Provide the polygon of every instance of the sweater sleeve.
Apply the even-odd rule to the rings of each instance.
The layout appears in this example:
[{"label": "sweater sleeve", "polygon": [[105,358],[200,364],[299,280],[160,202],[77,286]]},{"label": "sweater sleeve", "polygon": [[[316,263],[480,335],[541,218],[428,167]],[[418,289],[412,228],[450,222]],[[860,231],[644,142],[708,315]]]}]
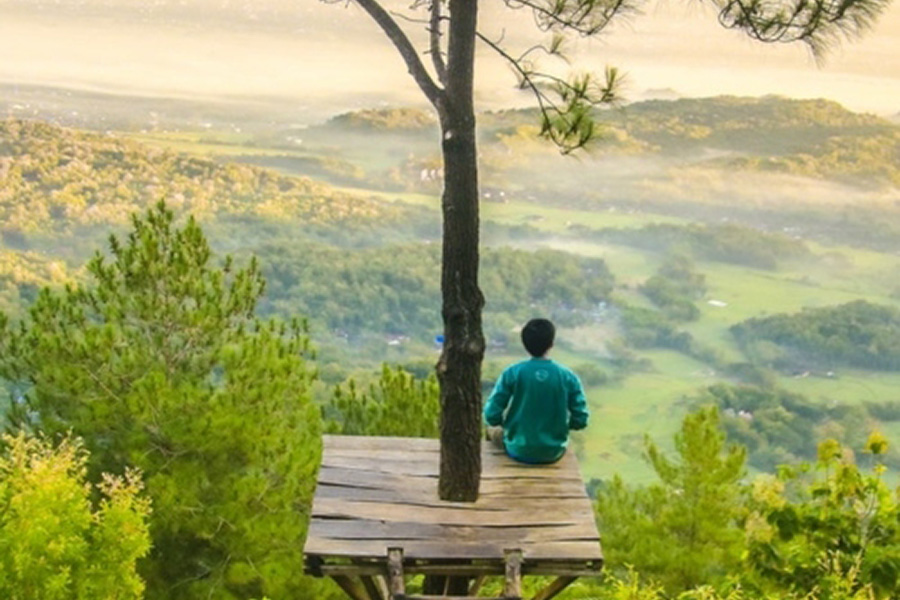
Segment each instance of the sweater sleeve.
[{"label": "sweater sleeve", "polygon": [[571,372],[571,379],[570,388],[568,392],[569,430],[579,430],[583,429],[587,426],[589,418],[589,412],[585,394],[583,387],[577,375]]},{"label": "sweater sleeve", "polygon": [[497,381],[493,390],[484,408],[483,412],[486,423],[491,426],[500,426],[503,422],[503,414],[509,402],[512,395],[512,388],[510,378],[509,369],[505,369]]}]

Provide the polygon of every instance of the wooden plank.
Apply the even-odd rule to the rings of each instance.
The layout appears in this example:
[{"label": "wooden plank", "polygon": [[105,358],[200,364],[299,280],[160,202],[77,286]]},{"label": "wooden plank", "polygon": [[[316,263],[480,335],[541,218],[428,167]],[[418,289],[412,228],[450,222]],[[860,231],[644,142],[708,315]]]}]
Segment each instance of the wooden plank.
[{"label": "wooden plank", "polygon": [[[435,438],[423,438],[372,436],[355,436],[323,435],[323,448],[329,452],[352,452],[356,451],[373,452],[395,452],[414,453],[429,453],[440,454],[439,440]],[[506,456],[505,452],[490,442],[482,441],[482,454],[486,456]],[[572,453],[568,451],[555,465],[565,464],[571,459]]]},{"label": "wooden plank", "polygon": [[418,476],[409,474],[401,475],[353,468],[321,466],[319,472],[318,479],[319,483],[326,483],[340,485],[353,485],[359,487],[370,487],[390,489],[397,489],[398,485],[430,486],[428,488],[436,488],[438,478],[437,475],[430,475]]},{"label": "wooden plank", "polygon": [[[502,558],[505,544],[491,544],[482,542],[470,543],[447,543],[440,541],[409,540],[402,543],[407,560],[436,560],[469,559],[498,560]],[[320,538],[307,539],[305,553],[333,557],[362,558],[377,558],[383,560],[389,546],[399,545],[397,541],[369,540],[335,540]],[[525,560],[556,560],[565,562],[580,561],[601,561],[602,557],[599,544],[595,541],[547,543],[543,542],[521,544]]]},{"label": "wooden plank", "polygon": [[[419,503],[430,502],[435,504],[442,502],[437,497],[437,484],[409,487],[405,489],[361,487],[340,484],[336,485],[323,483],[318,486],[315,496],[325,498],[337,498],[394,503],[414,502]],[[533,487],[513,485],[511,490],[506,490],[502,493],[481,493],[475,506],[490,506],[497,503],[509,503],[521,500],[543,500],[551,507],[554,500],[577,499],[587,501],[585,492],[577,487],[573,490],[566,490],[564,486],[545,486],[537,485]]]},{"label": "wooden plank", "polygon": [[451,542],[471,542],[482,540],[494,543],[522,541],[533,542],[577,541],[600,540],[594,523],[585,523],[537,527],[486,527],[441,525],[432,523],[410,522],[385,522],[377,520],[359,520],[317,519],[311,520],[308,537],[356,540],[368,539],[381,540],[420,540],[439,539]]},{"label": "wooden plank", "polygon": [[[400,474],[342,467],[322,466],[317,479],[320,484],[325,484],[395,490],[408,488],[432,491],[437,489],[437,475]],[[487,473],[481,482],[481,493],[486,495],[503,494],[517,495],[521,491],[537,486],[533,489],[549,489],[560,487],[570,491],[579,491],[586,497],[583,480],[578,476],[561,475],[557,477],[533,477],[527,472],[517,476],[491,476]]]},{"label": "wooden plank", "polygon": [[[531,506],[505,510],[482,510],[467,508],[405,504],[384,504],[327,498],[315,498],[311,513],[313,517],[339,519],[354,519],[377,520],[396,522],[416,521],[446,525],[515,526],[540,526],[566,524],[593,523],[594,515],[589,504],[579,501],[562,500],[554,504],[553,510],[545,514]],[[546,504],[540,504],[541,509],[546,509]]]},{"label": "wooden plank", "polygon": [[[404,461],[384,461],[376,456],[361,457],[332,456],[325,454],[322,460],[321,467],[333,467],[399,475],[428,476],[437,476],[440,463],[436,460],[412,459]],[[485,465],[482,474],[483,479],[511,478],[526,477],[550,479],[566,478],[580,480],[578,472],[556,466],[543,466],[526,465],[514,462],[510,459],[501,457],[501,462],[489,466]]]},{"label": "wooden plank", "polygon": [[477,515],[487,515],[514,512],[533,517],[533,511],[549,512],[548,517],[552,517],[552,513],[560,512],[593,513],[592,504],[585,498],[553,498],[549,500],[545,498],[529,498],[515,499],[499,497],[488,497],[473,503],[451,502],[442,501],[438,499],[425,497],[421,500],[404,500],[397,502],[392,502],[364,499],[337,498],[322,496],[314,499],[312,514],[316,515],[317,507],[327,510],[333,510],[336,506],[349,512],[356,508],[367,510],[375,507],[384,509],[389,514],[396,509],[407,511],[421,511],[425,514],[452,514],[469,513]]},{"label": "wooden plank", "polygon": [[[389,458],[421,458],[426,455],[439,455],[440,451],[439,440],[435,439],[398,437],[368,436],[345,436],[325,435],[323,439],[324,455],[363,456],[375,454]],[[556,463],[537,465],[519,463],[508,458],[504,451],[485,441],[482,445],[483,462],[489,465],[508,462],[523,468],[561,470],[578,469],[577,461],[572,451],[568,452]]]},{"label": "wooden plank", "polygon": [[[439,473],[439,461],[435,459],[410,458],[406,460],[386,461],[374,454],[367,457],[353,457],[325,454],[322,459],[321,467],[334,467],[403,475],[434,476]],[[506,457],[499,457],[494,464],[484,464],[482,476],[487,479],[510,477],[528,477],[556,479],[563,475],[573,479],[580,479],[578,472],[566,469],[558,465],[528,465],[517,463]]]},{"label": "wooden plank", "polygon": [[385,436],[358,436],[322,435],[323,449],[337,448],[358,449],[374,451],[385,450],[406,450],[413,451],[430,450],[436,452],[440,451],[439,440],[434,438],[391,437]]},{"label": "wooden plank", "polygon": [[482,461],[484,470],[492,470],[498,468],[510,467],[525,470],[555,471],[553,472],[573,470],[573,465],[577,472],[577,460],[572,462],[572,456],[568,453],[555,463],[541,464],[529,464],[518,462],[512,459],[503,452],[482,452]]},{"label": "wooden plank", "polygon": [[311,513],[315,515],[318,507],[340,507],[345,510],[352,511],[354,507],[370,508],[374,506],[382,507],[387,511],[392,511],[394,507],[400,507],[404,510],[422,511],[426,514],[444,514],[436,511],[465,512],[482,515],[506,512],[531,513],[535,511],[544,512],[574,511],[592,513],[592,504],[585,498],[508,498],[495,496],[482,498],[473,503],[454,503],[443,501],[431,496],[423,495],[417,498],[405,498],[398,496],[399,500],[389,501],[364,497],[366,493],[360,492],[360,496],[348,498],[341,495],[337,497],[326,494],[316,495]]},{"label": "wooden plank", "polygon": [[437,475],[439,466],[438,459],[411,459],[404,461],[384,461],[373,454],[368,457],[357,457],[333,456],[329,454],[323,454],[321,467],[338,467],[383,473],[421,475]]},{"label": "wooden plank", "polygon": [[326,451],[328,457],[338,457],[352,459],[369,459],[376,456],[380,459],[397,462],[398,461],[414,460],[423,461],[439,461],[439,453],[430,451],[414,451],[400,449],[390,450],[377,450],[342,448],[331,448]]},{"label": "wooden plank", "polygon": [[[501,560],[491,561],[482,560],[477,564],[460,565],[437,562],[418,562],[405,566],[405,573],[409,575],[466,575],[472,577],[499,575],[504,575],[504,566]],[[546,560],[523,563],[522,570],[524,575],[564,576],[571,577],[596,577],[602,568],[602,561],[562,562]],[[367,565],[327,564],[322,567],[322,575],[332,577],[336,576],[355,577],[366,574],[377,575],[384,571],[384,565],[371,563]]]},{"label": "wooden plank", "polygon": [[588,498],[583,481],[577,478],[537,479],[523,477],[516,479],[498,479],[483,481],[481,487],[481,496],[501,496],[520,497],[525,494],[534,495],[559,496],[568,496],[573,495],[583,498]]}]

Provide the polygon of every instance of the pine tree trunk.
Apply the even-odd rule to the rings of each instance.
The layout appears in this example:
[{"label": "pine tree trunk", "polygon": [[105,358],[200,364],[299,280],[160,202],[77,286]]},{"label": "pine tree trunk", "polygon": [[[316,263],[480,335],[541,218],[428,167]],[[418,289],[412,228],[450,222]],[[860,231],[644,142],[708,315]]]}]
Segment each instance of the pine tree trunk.
[{"label": "pine tree trunk", "polygon": [[445,500],[473,502],[477,499],[481,472],[480,442],[481,438],[481,366],[485,345],[481,321],[484,298],[478,286],[479,244],[479,205],[475,121],[473,102],[474,50],[477,4],[474,0],[449,0],[450,15],[446,92],[440,112],[445,179],[442,206],[443,215],[442,310],[444,325],[444,346],[437,370],[441,386],[441,450],[439,496]]}]

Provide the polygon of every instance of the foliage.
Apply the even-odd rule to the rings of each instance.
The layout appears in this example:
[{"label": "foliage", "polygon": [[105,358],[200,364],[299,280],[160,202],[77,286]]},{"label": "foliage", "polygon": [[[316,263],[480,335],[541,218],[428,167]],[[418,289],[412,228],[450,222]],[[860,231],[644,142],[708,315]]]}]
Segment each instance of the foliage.
[{"label": "foliage", "polygon": [[[822,99],[795,99],[773,96],[758,98],[720,96],[709,98],[685,98],[674,100],[654,100],[630,103],[623,111],[598,111],[594,115],[600,136],[593,142],[592,151],[604,155],[649,156],[678,159],[681,165],[686,159],[694,166],[727,173],[744,172],[781,173],[879,187],[895,186],[900,179],[897,156],[900,151],[900,127],[883,118],[868,114],[853,113],[834,101]],[[539,131],[537,110],[519,109],[487,113],[479,117],[485,143],[499,142],[522,153],[547,155],[534,141]]]},{"label": "foliage", "polygon": [[689,321],[696,320],[701,314],[694,301],[703,297],[706,291],[705,276],[695,270],[693,263],[690,258],[678,253],[667,258],[659,268],[656,274],[648,279],[640,288],[642,293],[646,296],[670,318],[674,320]]},{"label": "foliage", "polygon": [[[800,594],[810,592],[823,599],[860,597],[895,598],[900,592],[900,533],[896,492],[889,489],[883,480],[884,467],[876,464],[872,474],[861,472],[837,441],[827,440],[819,446],[818,459],[814,466],[782,467],[778,476],[761,478],[754,485],[748,520],[749,547],[747,563],[751,570],[750,580],[762,591],[778,589]],[[875,432],[866,443],[866,452],[878,457],[887,450],[887,441]]]},{"label": "foliage", "polygon": [[636,348],[646,348],[661,347],[688,352],[693,341],[693,337],[689,333],[677,329],[676,325],[661,312],[647,308],[628,305],[623,305],[621,312],[622,322],[626,331],[625,338],[629,344]]},{"label": "foliage", "polygon": [[858,135],[833,136],[802,153],[785,156],[753,157],[732,159],[727,165],[739,169],[785,173],[810,177],[839,179],[849,182],[867,182],[871,185],[890,186],[900,185],[900,170],[897,166],[900,158],[900,130],[893,128],[881,128],[866,136]]},{"label": "foliage", "polygon": [[223,267],[215,267],[209,246],[193,218],[181,229],[174,227],[174,214],[161,204],[142,217],[133,217],[133,230],[124,241],[111,237],[109,258],[98,253],[87,267],[89,282],[57,292],[44,288],[19,327],[0,323],[0,375],[22,390],[25,402],[13,416],[20,426],[54,433],[72,431],[83,438],[91,456],[87,464],[91,480],[97,481],[101,471],[119,471],[131,465],[145,472],[147,491],[155,506],[150,523],[154,549],[142,568],[149,598],[244,598],[261,595],[315,597],[317,592],[297,575],[319,448],[320,417],[309,395],[314,373],[307,363],[311,353],[302,323],[261,322],[252,316],[264,283],[255,261],[240,269],[227,258]]},{"label": "foliage", "polygon": [[874,304],[863,299],[838,306],[808,309],[792,315],[783,314],[750,319],[731,327],[731,331],[744,348],[752,354],[755,344],[760,341],[776,343],[782,351],[770,357],[755,357],[765,364],[785,369],[817,366],[832,369],[840,364],[878,370],[900,370],[900,309]]},{"label": "foliage", "polygon": [[354,380],[350,380],[345,387],[341,386],[336,387],[332,396],[323,408],[327,431],[340,434],[420,437],[437,438],[439,433],[440,400],[437,380],[432,372],[425,380],[418,380],[400,367],[393,368],[384,364],[378,380],[370,385],[367,391],[360,392]]},{"label": "foliage", "polygon": [[588,387],[602,386],[610,382],[611,377],[606,371],[595,364],[590,362],[577,364],[572,367],[574,371],[585,386]]},{"label": "foliage", "polygon": [[78,132],[43,123],[9,119],[0,122],[0,218],[6,231],[14,233],[55,232],[67,231],[77,226],[127,224],[133,211],[151,206],[161,198],[167,198],[172,207],[189,212],[199,218],[226,215],[302,220],[308,225],[356,225],[376,219],[399,219],[403,211],[398,207],[372,200],[335,192],[327,186],[305,178],[287,177],[265,169],[232,163],[220,164],[208,159],[177,154],[167,150],[149,149],[137,143],[110,136]]},{"label": "foliage", "polygon": [[122,477],[105,474],[96,486],[86,482],[88,456],[78,439],[65,438],[55,448],[45,439],[22,434],[4,437],[0,461],[0,596],[9,600],[121,600],[143,598],[144,583],[137,573],[136,562],[147,554],[150,548],[147,520],[151,503],[142,492],[143,485],[138,471],[127,470]]},{"label": "foliage", "polygon": [[0,311],[17,317],[21,315],[27,306],[36,299],[39,290],[44,287],[61,287],[72,280],[73,275],[61,260],[53,260],[36,252],[26,251],[19,252],[0,249]]},{"label": "foliage", "polygon": [[873,115],[853,113],[834,101],[823,99],[793,99],[775,96],[756,98],[729,96],[720,96],[712,98],[685,98],[674,100],[650,100],[629,105],[627,119],[613,112],[600,114],[601,120],[624,127],[629,135],[658,147],[662,153],[683,154],[692,148],[713,147],[770,155],[801,153],[811,154],[811,149],[838,136],[864,139],[876,132],[889,132],[896,128],[889,121]]},{"label": "foliage", "polygon": [[437,124],[433,115],[429,112],[411,108],[390,108],[386,109],[366,109],[340,114],[329,120],[328,125],[333,126],[361,129],[367,132],[384,130],[391,131],[414,131],[425,130],[430,134],[434,133]]},{"label": "foliage", "polygon": [[717,408],[703,408],[685,417],[680,432],[676,435],[675,444],[678,460],[669,459],[648,439],[645,444],[647,458],[660,481],[644,488],[629,488],[619,476],[598,492],[597,511],[608,564],[616,573],[628,564],[645,576],[660,582],[668,592],[682,591],[725,575],[737,566],[742,545],[742,533],[738,524],[741,508],[738,482],[744,474],[745,450],[738,446],[726,446],[724,433],[720,430]]},{"label": "foliage", "polygon": [[864,432],[869,429],[870,417],[864,406],[843,404],[827,405],[813,401],[800,394],[778,389],[719,384],[706,388],[694,400],[700,406],[715,404],[721,410],[723,427],[729,439],[747,447],[750,465],[764,471],[771,471],[781,464],[815,459],[818,440],[831,435],[857,448],[865,441]]},{"label": "foliage", "polygon": [[[412,336],[429,340],[441,329],[440,308],[439,247],[421,244],[347,250],[294,242],[290,244],[265,245],[256,250],[269,258],[264,268],[269,287],[264,308],[282,314],[298,311],[315,316],[318,323],[342,337],[355,337],[364,332]],[[487,327],[492,337],[504,337],[510,322],[523,321],[537,313],[547,314],[562,325],[587,322],[598,303],[607,299],[613,284],[613,277],[602,259],[579,257],[558,251],[540,249],[534,252],[504,248],[486,248],[482,256],[481,286],[490,300],[486,308]]]}]

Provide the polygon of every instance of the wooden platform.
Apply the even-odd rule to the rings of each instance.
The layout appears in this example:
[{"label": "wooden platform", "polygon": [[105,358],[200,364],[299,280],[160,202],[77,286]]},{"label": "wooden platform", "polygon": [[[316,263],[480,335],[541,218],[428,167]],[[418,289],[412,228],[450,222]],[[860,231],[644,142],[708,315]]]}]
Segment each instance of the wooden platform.
[{"label": "wooden platform", "polygon": [[521,550],[521,573],[574,577],[596,573],[602,568],[602,555],[591,503],[587,497],[574,455],[569,453],[555,465],[525,465],[509,459],[503,451],[485,442],[482,449],[483,469],[480,498],[475,504],[440,501],[437,496],[439,449],[438,440],[381,437],[325,436],[323,454],[306,546],[307,570],[313,574],[334,576],[379,575],[386,571],[389,548],[401,548],[405,573],[460,574],[474,577],[481,574],[503,574],[509,563],[507,550]]}]

